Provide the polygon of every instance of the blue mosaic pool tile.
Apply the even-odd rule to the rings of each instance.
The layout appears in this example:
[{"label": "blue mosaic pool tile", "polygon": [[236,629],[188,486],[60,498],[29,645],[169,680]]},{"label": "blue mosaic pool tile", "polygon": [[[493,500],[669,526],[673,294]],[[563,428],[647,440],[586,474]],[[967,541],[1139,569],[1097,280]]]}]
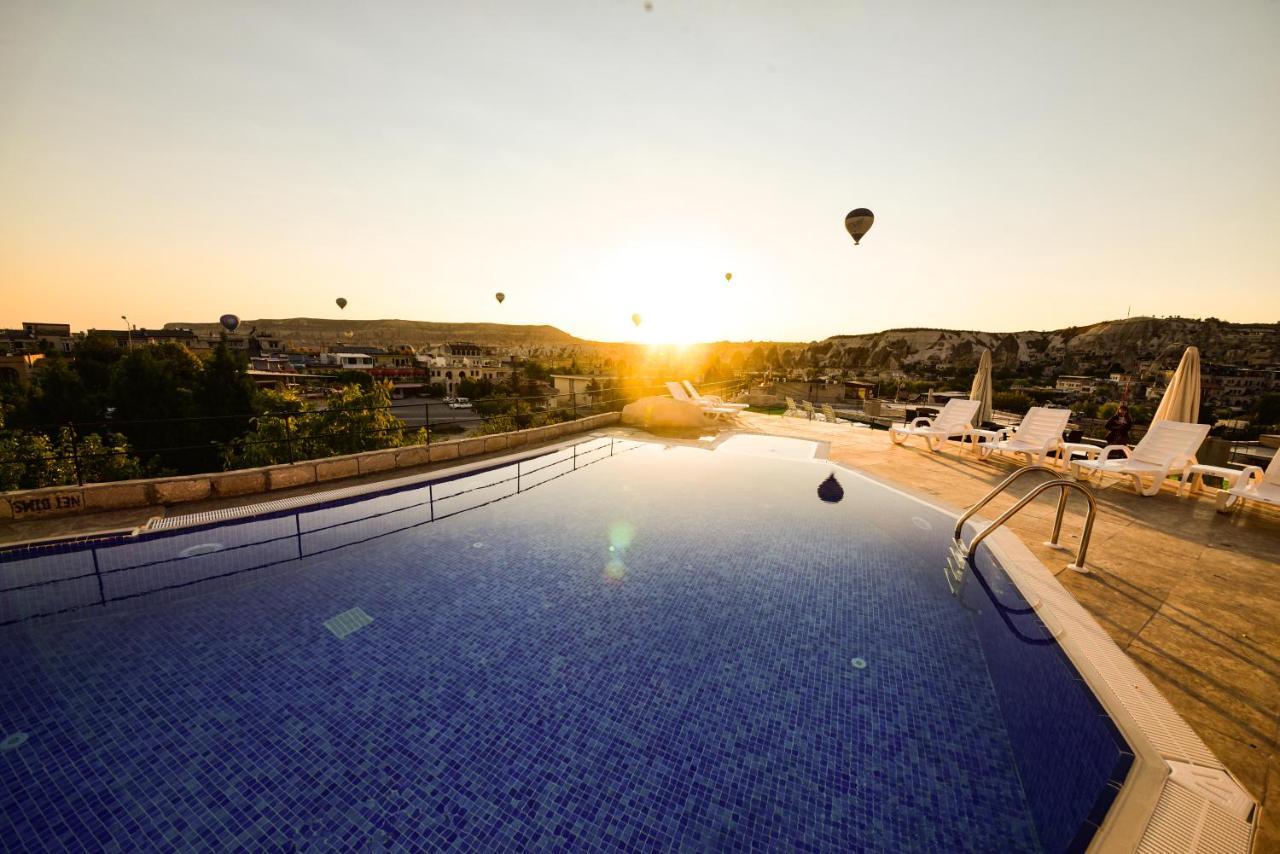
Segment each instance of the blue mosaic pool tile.
[{"label": "blue mosaic pool tile", "polygon": [[[378,498],[147,539],[131,560],[115,551],[108,578],[131,598],[0,629],[0,732],[28,732],[26,744],[0,754],[0,773],[17,782],[3,804],[0,848],[165,848],[611,851],[761,848],[812,851],[1065,850],[1046,843],[1032,790],[1024,792],[1017,722],[1011,730],[993,659],[1016,673],[1024,644],[966,610],[950,593],[941,573],[947,518],[830,465],[646,446],[584,467],[571,455],[520,465],[517,486],[499,469],[427,488],[402,489]],[[376,623],[339,643],[323,623],[357,603]],[[839,505],[820,501],[814,490],[834,470],[846,493]],[[1061,666],[1036,675],[1054,693],[1076,679]],[[171,556],[202,542],[220,542],[218,551],[179,560]],[[1082,777],[1110,770],[1086,760]]]},{"label": "blue mosaic pool tile", "polygon": [[1132,764],[1133,756],[1120,733],[1061,648],[987,550],[981,547],[974,556],[973,573],[964,590],[964,601],[974,612],[974,621],[1013,747],[1027,800],[1035,819],[1041,843],[1050,851],[1076,850],[1089,842]]}]

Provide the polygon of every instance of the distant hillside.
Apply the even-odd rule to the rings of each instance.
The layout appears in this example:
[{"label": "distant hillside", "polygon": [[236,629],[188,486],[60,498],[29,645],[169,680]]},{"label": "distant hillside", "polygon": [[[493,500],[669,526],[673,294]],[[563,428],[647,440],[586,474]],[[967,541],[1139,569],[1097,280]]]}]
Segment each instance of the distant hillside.
[{"label": "distant hillside", "polygon": [[898,329],[868,334],[834,336],[815,346],[824,366],[869,370],[910,369],[930,366],[975,364],[982,347],[991,349],[996,367],[1026,373],[1037,369],[1087,373],[1106,372],[1115,365],[1126,371],[1157,358],[1175,367],[1179,349],[1191,345],[1199,347],[1203,361],[1249,366],[1272,366],[1280,362],[1280,324],[1234,324],[1211,319],[1204,320],[1140,317],[1056,330],[1001,333],[961,330],[921,329]]},{"label": "distant hillside", "polygon": [[[380,320],[360,320],[301,318],[282,319],[242,319],[237,332],[246,333],[255,329],[261,334],[268,334],[301,347],[319,347],[341,342],[368,346],[408,344],[416,348],[451,341],[468,341],[488,345],[555,348],[580,346],[588,343],[550,325],[513,325],[489,323],[450,323],[388,319]],[[188,328],[200,334],[216,334],[221,328],[218,323],[198,323],[170,322],[164,328]]]}]

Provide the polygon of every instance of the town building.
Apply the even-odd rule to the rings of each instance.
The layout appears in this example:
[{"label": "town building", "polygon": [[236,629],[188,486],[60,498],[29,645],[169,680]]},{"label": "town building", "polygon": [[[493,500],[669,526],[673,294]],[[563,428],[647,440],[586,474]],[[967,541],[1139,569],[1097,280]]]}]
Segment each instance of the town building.
[{"label": "town building", "polygon": [[1056,378],[1055,389],[1060,392],[1092,394],[1098,382],[1094,377],[1075,375],[1061,375]]},{"label": "town building", "polygon": [[358,370],[369,371],[373,369],[375,364],[373,355],[355,352],[340,352],[338,353],[325,353],[320,355],[318,364],[323,367],[336,368],[340,370]]},{"label": "town building", "polygon": [[1280,369],[1270,368],[1256,368],[1217,364],[1205,362],[1201,364],[1201,378],[1202,400],[1215,406],[1240,410],[1250,409],[1262,395],[1280,392]]},{"label": "town building", "polygon": [[72,334],[69,324],[30,322],[22,322],[22,329],[8,329],[0,330],[0,352],[10,355],[24,355],[56,352],[69,355],[82,336]]},{"label": "town building", "polygon": [[468,342],[451,342],[433,348],[430,353],[417,355],[415,359],[421,373],[425,374],[427,383],[443,387],[447,396],[456,396],[461,382],[467,379],[474,381],[486,379],[496,384],[509,384],[514,369],[507,358],[497,348],[487,348]]},{"label": "town building", "polygon": [[616,383],[618,377],[598,375],[552,374],[551,379],[561,406],[592,404],[604,399],[607,395],[606,390]]}]

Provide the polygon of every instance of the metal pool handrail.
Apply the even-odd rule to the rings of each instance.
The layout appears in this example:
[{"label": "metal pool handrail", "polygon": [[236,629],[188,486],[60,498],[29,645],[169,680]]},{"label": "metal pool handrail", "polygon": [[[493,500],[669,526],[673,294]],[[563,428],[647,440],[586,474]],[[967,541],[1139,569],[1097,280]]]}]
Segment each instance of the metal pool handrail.
[{"label": "metal pool handrail", "polygon": [[[1089,505],[1088,512],[1075,562],[1066,567],[1079,572],[1088,572],[1085,560],[1097,509],[1096,499],[1091,490],[1076,481],[1062,478],[1057,478],[1037,485],[1013,506],[975,536],[964,550],[967,555],[986,537],[1046,490],[1056,488],[1061,490],[1051,540],[1045,544],[1055,548],[1065,548],[1058,543],[1060,536],[1069,490],[1074,489],[1084,495]],[[957,543],[961,542],[963,525],[981,509],[1016,480],[1029,472],[1042,471],[1057,475],[1055,469],[1042,465],[1028,465],[1014,472],[960,517],[954,531],[954,538]]]}]

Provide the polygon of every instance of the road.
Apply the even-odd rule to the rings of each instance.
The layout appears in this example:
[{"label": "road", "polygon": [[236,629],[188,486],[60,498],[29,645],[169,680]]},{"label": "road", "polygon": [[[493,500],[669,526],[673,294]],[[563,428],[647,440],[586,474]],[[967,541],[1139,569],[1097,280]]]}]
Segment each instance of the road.
[{"label": "road", "polygon": [[[452,409],[439,398],[408,398],[401,400],[391,400],[391,411],[409,427],[420,427],[426,425],[427,409],[430,409],[430,422],[432,426],[455,422],[463,426],[472,427],[480,425],[479,414],[473,409]],[[312,404],[316,410],[323,410],[327,408],[325,400],[313,400]]]},{"label": "road", "polygon": [[463,426],[476,426],[480,425],[479,414],[473,409],[451,409],[439,399],[423,398],[408,398],[401,400],[393,400],[391,404],[393,413],[412,428],[426,425],[426,411],[429,406],[430,422],[432,426],[453,422],[461,422]]}]

